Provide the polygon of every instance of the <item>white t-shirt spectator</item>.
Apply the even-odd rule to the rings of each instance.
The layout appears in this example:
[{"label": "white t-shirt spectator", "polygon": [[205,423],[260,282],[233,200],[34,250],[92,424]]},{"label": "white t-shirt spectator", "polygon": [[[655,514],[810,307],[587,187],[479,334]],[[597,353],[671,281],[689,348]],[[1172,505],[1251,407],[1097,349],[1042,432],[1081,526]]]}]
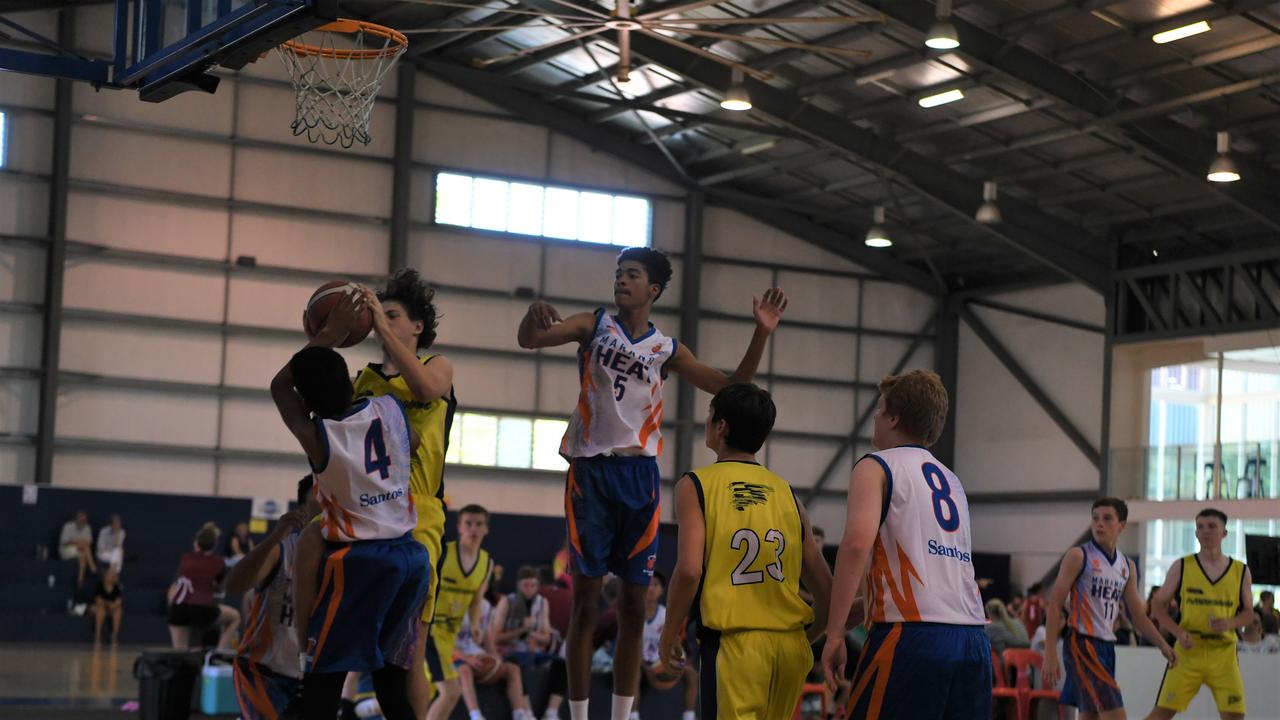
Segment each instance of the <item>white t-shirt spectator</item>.
[{"label": "white t-shirt spectator", "polygon": [[59,542],[59,552],[61,557],[66,560],[75,559],[77,555],[76,547],[67,543],[81,541],[89,543],[93,542],[92,530],[88,523],[78,527],[75,522],[72,520],[65,523],[61,531]]},{"label": "white t-shirt spectator", "polygon": [[1237,641],[1237,654],[1275,654],[1280,653],[1280,637],[1273,635],[1264,635],[1261,640],[1254,642],[1250,642],[1242,638]]},{"label": "white t-shirt spectator", "polygon": [[99,561],[106,563],[113,567],[119,572],[122,566],[123,552],[123,546],[126,532],[123,528],[117,531],[108,525],[101,528],[98,535],[96,550],[96,555]]}]

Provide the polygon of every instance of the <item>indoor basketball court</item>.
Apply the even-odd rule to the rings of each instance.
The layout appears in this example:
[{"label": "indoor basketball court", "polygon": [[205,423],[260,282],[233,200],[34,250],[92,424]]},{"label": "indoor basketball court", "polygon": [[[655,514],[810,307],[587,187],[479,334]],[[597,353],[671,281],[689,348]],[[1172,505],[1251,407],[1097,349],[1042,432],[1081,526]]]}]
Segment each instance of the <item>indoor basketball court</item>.
[{"label": "indoor basketball court", "polygon": [[349,717],[576,720],[1280,717],[1280,194],[1280,2],[1250,0],[323,0],[0,0],[0,716],[18,718]]}]

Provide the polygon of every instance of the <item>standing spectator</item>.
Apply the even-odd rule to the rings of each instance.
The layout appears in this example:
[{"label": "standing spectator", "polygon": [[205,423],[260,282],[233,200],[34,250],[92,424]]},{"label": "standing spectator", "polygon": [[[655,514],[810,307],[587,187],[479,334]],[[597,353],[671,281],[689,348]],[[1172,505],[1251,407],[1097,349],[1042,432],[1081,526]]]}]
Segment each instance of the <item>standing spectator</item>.
[{"label": "standing spectator", "polygon": [[198,635],[210,626],[217,625],[221,630],[218,645],[218,649],[229,649],[235,636],[240,617],[239,612],[229,606],[217,603],[214,597],[216,587],[226,575],[226,564],[224,558],[214,552],[220,532],[214,523],[208,522],[196,534],[193,550],[182,555],[178,569],[178,576],[169,592],[168,624],[174,649],[186,649],[190,647],[192,630]]},{"label": "standing spectator", "polygon": [[1266,635],[1275,635],[1280,634],[1280,611],[1275,606],[1275,593],[1269,590],[1261,592],[1259,605],[1255,606],[1255,612],[1261,619],[1262,632]]},{"label": "standing spectator", "polygon": [[82,510],[77,510],[74,516],[74,520],[66,522],[62,528],[59,541],[59,553],[61,558],[67,561],[74,560],[78,561],[77,588],[82,586],[86,570],[97,573],[97,568],[93,555],[92,545],[93,541],[92,530],[88,523],[87,514]]},{"label": "standing spectator", "polygon": [[256,546],[255,542],[249,532],[248,523],[241,522],[236,525],[233,534],[229,536],[225,550],[226,563],[228,567],[233,566]]},{"label": "standing spectator", "polygon": [[1273,635],[1264,635],[1262,631],[1262,625],[1259,614],[1255,614],[1249,624],[1242,629],[1240,638],[1237,644],[1237,654],[1271,654],[1280,653],[1280,639]]},{"label": "standing spectator", "polygon": [[1004,603],[998,599],[991,599],[985,605],[986,614],[989,621],[985,628],[992,649],[998,657],[1003,657],[1004,650],[1008,648],[1028,648],[1031,644],[1023,624],[1015,620],[1009,613]]},{"label": "standing spectator", "polygon": [[122,517],[118,514],[111,514],[110,519],[110,524],[101,528],[99,532],[96,547],[96,554],[98,561],[107,564],[119,574],[122,568],[125,533],[122,524]]},{"label": "standing spectator", "polygon": [[117,642],[122,618],[122,588],[118,581],[118,570],[110,565],[95,587],[94,604],[93,610],[95,623],[95,645],[100,642],[102,625],[108,614],[112,620],[112,630],[111,641],[114,646]]},{"label": "standing spectator", "polygon": [[1046,618],[1042,594],[1044,586],[1039,582],[1035,582],[1028,588],[1027,595],[1021,610],[1020,617],[1028,636],[1034,635],[1037,629],[1045,623]]},{"label": "standing spectator", "polygon": [[1008,603],[1006,605],[1010,615],[1015,618],[1021,619],[1021,613],[1025,598],[1021,593],[1013,592]]}]

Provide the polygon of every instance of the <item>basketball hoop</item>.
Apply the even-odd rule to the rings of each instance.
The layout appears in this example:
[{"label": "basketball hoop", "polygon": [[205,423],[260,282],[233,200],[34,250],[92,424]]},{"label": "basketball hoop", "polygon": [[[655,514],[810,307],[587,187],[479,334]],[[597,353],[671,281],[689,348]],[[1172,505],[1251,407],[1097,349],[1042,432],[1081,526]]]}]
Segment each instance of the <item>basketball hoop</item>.
[{"label": "basketball hoop", "polygon": [[290,40],[275,48],[289,71],[296,94],[295,103],[296,115],[291,127],[295,136],[305,134],[311,142],[337,143],[348,149],[357,141],[366,145],[370,142],[368,127],[372,109],[383,78],[408,44],[406,36],[394,29],[363,21],[341,19],[319,27],[302,37],[315,41]]}]

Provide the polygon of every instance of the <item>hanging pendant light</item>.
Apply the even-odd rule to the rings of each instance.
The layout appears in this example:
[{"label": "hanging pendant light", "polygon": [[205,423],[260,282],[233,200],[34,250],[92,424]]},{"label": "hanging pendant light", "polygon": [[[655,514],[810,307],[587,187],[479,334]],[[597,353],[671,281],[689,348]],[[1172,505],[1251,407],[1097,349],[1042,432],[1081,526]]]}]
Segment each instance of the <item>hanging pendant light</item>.
[{"label": "hanging pendant light", "polygon": [[886,248],[892,246],[893,243],[885,226],[885,212],[883,206],[875,206],[873,214],[874,223],[867,233],[864,241],[866,246],[877,248]]},{"label": "hanging pendant light", "polygon": [[1217,155],[1208,169],[1207,180],[1212,182],[1223,183],[1235,182],[1241,179],[1239,168],[1230,154],[1230,135],[1228,131],[1217,132]]},{"label": "hanging pendant light", "polygon": [[983,203],[978,209],[975,215],[976,222],[989,225],[1002,223],[1002,215],[999,207],[996,202],[997,196],[997,184],[993,181],[984,181],[983,186]]},{"label": "hanging pendant light", "polygon": [[745,87],[743,72],[739,69],[733,68],[731,78],[731,84],[720,103],[721,107],[726,110],[741,112],[752,109],[750,97]]},{"label": "hanging pendant light", "polygon": [[952,0],[937,0],[936,7],[936,20],[931,26],[926,36],[925,45],[931,49],[940,50],[948,50],[958,48],[960,44],[955,26],[950,20]]}]

